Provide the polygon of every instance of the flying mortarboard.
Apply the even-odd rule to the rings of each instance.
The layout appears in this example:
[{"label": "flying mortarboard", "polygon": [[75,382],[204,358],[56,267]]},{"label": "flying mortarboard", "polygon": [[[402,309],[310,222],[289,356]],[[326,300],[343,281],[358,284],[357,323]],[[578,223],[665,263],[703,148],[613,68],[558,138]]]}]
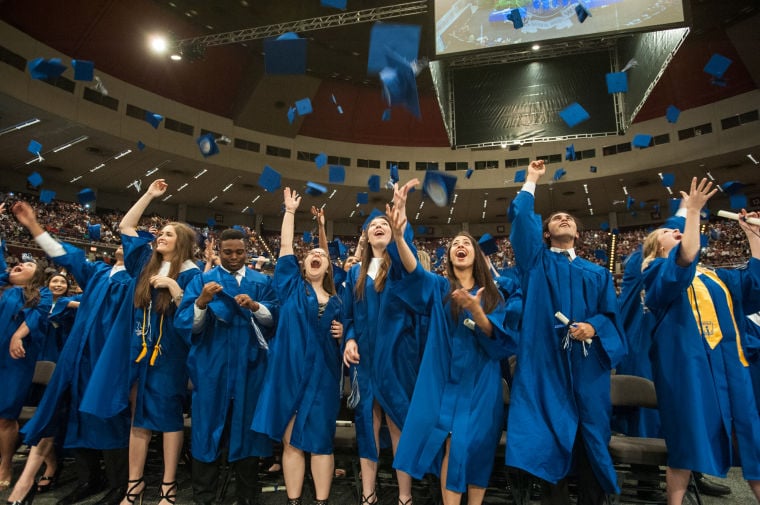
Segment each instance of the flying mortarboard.
[{"label": "flying mortarboard", "polygon": [[673,198],[668,200],[669,203],[669,207],[670,215],[675,215],[679,208],[680,207],[681,199],[680,199]]},{"label": "flying mortarboard", "polygon": [[610,227],[609,222],[605,221],[600,224],[600,228],[604,231],[608,231]]},{"label": "flying mortarboard", "polygon": [[74,59],[70,61],[74,70],[74,80],[81,81],[92,81],[94,78],[94,64],[92,61],[82,60],[78,60]]},{"label": "flying mortarboard", "polygon": [[590,166],[590,172],[593,173],[597,173],[598,168],[595,166]]},{"label": "flying mortarboard", "polygon": [[60,58],[52,58],[48,60],[44,58],[37,58],[30,61],[28,66],[30,71],[31,79],[53,79],[58,77],[68,68],[62,64]]},{"label": "flying mortarboard", "polygon": [[671,173],[663,173],[662,176],[662,185],[666,187],[671,187],[674,185],[675,181],[675,174]]},{"label": "flying mortarboard", "polygon": [[622,92],[628,92],[628,85],[627,76],[626,72],[615,72],[611,73],[606,73],[606,82],[608,94],[612,94]]},{"label": "flying mortarboard", "polygon": [[85,188],[80,190],[77,195],[79,202],[83,205],[95,200],[96,198],[95,192],[89,188]]},{"label": "flying mortarboard", "polygon": [[328,251],[327,251],[331,259],[336,259],[340,257],[340,249],[338,244],[337,241],[332,241],[328,242]]},{"label": "flying mortarboard", "polygon": [[87,224],[87,234],[90,240],[100,241],[101,237],[101,224]]},{"label": "flying mortarboard", "polygon": [[384,68],[389,66],[389,55],[395,53],[404,61],[408,62],[415,61],[418,57],[418,51],[421,33],[421,26],[384,23],[379,22],[374,24],[371,30],[367,74],[372,75],[377,74]]},{"label": "flying mortarboard", "polygon": [[56,193],[55,191],[49,190],[44,190],[44,189],[40,191],[40,195],[39,198],[40,202],[45,203],[45,204],[50,203],[55,199]]},{"label": "flying mortarboard", "polygon": [[404,105],[415,117],[420,118],[419,100],[416,82],[416,77],[410,62],[403,59],[403,57],[395,53],[390,53],[387,58],[389,65],[381,70],[379,75],[383,85],[383,90],[385,98],[389,105]]},{"label": "flying mortarboard", "polygon": [[342,10],[346,10],[347,4],[347,0],[320,0],[320,5],[324,7],[330,7]]},{"label": "flying mortarboard", "polygon": [[526,180],[527,171],[524,168],[523,170],[519,170],[515,172],[514,182],[517,183],[521,182],[525,182]]},{"label": "flying mortarboard", "polygon": [[489,233],[485,233],[478,241],[480,247],[484,254],[489,255],[496,253],[498,249],[495,238],[491,235]]},{"label": "flying mortarboard", "polygon": [[740,193],[730,194],[730,208],[736,210],[742,209],[747,207],[748,200],[746,195]]},{"label": "flying mortarboard", "polygon": [[327,188],[325,186],[309,181],[306,184],[305,193],[314,196],[318,196],[323,194],[327,192]]},{"label": "flying mortarboard", "polygon": [[343,183],[345,180],[345,168],[341,165],[329,165],[329,183]]},{"label": "flying mortarboard", "polygon": [[400,179],[399,176],[398,165],[394,163],[390,165],[390,179],[393,183],[397,183]]},{"label": "flying mortarboard", "polygon": [[280,173],[275,170],[266,164],[258,180],[258,184],[268,192],[273,192],[281,187],[281,177]]},{"label": "flying mortarboard", "polygon": [[367,192],[358,192],[357,195],[357,203],[360,204],[368,204],[369,202],[369,193]]},{"label": "flying mortarboard", "polygon": [[390,108],[383,110],[382,118],[380,119],[385,122],[390,121],[391,117],[391,110]]},{"label": "flying mortarboard", "polygon": [[635,199],[632,196],[628,195],[626,197],[626,208],[627,210],[631,210],[633,207],[635,203]]},{"label": "flying mortarboard", "polygon": [[429,197],[437,207],[443,207],[449,205],[454,195],[454,189],[457,177],[441,173],[437,171],[428,170],[425,174],[422,187],[423,193]]},{"label": "flying mortarboard", "polygon": [[307,54],[307,40],[299,37],[298,35],[292,32],[287,32],[274,39],[268,39],[264,41],[265,61],[265,70],[266,74],[275,75],[287,75],[304,74],[306,70]]},{"label": "flying mortarboard", "polygon": [[287,113],[287,117],[290,124],[292,124],[295,120],[296,115],[297,111],[296,107],[289,107]]},{"label": "flying mortarboard", "polygon": [[512,22],[515,29],[521,29],[524,25],[523,19],[519,8],[514,8],[507,14],[507,18]]},{"label": "flying mortarboard", "polygon": [[729,181],[721,185],[723,191],[731,195],[736,193],[740,191],[745,185],[738,181]]},{"label": "flying mortarboard", "polygon": [[30,174],[27,178],[27,180],[31,186],[35,188],[41,186],[43,182],[43,178],[42,177],[39,173],[35,171]]},{"label": "flying mortarboard", "polygon": [[42,148],[42,144],[35,140],[30,140],[29,145],[28,143],[27,151],[31,153],[39,156]]},{"label": "flying mortarboard", "polygon": [[144,119],[155,129],[157,129],[163,119],[163,116],[146,110]]},{"label": "flying mortarboard", "polygon": [[315,158],[314,162],[318,170],[319,169],[320,169],[326,165],[328,161],[328,156],[324,153],[319,153]]},{"label": "flying mortarboard", "polygon": [[214,228],[216,224],[216,220],[214,218],[210,217],[208,218],[206,223],[209,228]]},{"label": "flying mortarboard", "polygon": [[202,135],[195,140],[197,144],[200,152],[204,158],[210,157],[219,153],[219,149],[215,139],[214,134],[210,133]]},{"label": "flying mortarboard", "polygon": [[669,123],[675,123],[677,122],[681,112],[678,108],[673,105],[669,105],[666,111],[666,118]]},{"label": "flying mortarboard", "polygon": [[143,151],[147,145],[142,142],[143,141],[138,140],[137,144],[137,148],[139,151]]},{"label": "flying mortarboard", "polygon": [[573,143],[572,144],[568,146],[566,148],[565,160],[568,161],[575,161],[576,159],[576,154]]},{"label": "flying mortarboard", "polygon": [[731,64],[732,60],[720,54],[714,53],[703,69],[705,73],[709,74],[717,79],[721,79],[728,68]]},{"label": "flying mortarboard", "polygon": [[590,116],[586,110],[582,106],[576,102],[574,102],[558,113],[565,122],[571,128],[590,118]]},{"label": "flying mortarboard", "polygon": [[559,168],[554,172],[553,177],[553,181],[558,181],[567,173],[565,169],[563,168]]},{"label": "flying mortarboard", "polygon": [[468,168],[465,174],[465,178],[469,180],[474,172],[474,171],[472,168]]},{"label": "flying mortarboard", "polygon": [[380,190],[380,176],[378,175],[371,175],[368,180],[368,186],[371,192],[379,192]]},{"label": "flying mortarboard", "polygon": [[303,236],[303,242],[309,244],[312,242],[312,234],[308,231],[304,231]]},{"label": "flying mortarboard", "polygon": [[303,115],[311,114],[313,111],[311,100],[307,97],[302,99],[295,102],[295,106],[297,111],[300,116],[305,116]]},{"label": "flying mortarboard", "polygon": [[591,13],[588,10],[583,4],[579,2],[577,6],[576,4],[575,11],[579,20],[581,24],[582,23],[589,17],[591,17]]},{"label": "flying mortarboard", "polygon": [[634,136],[632,142],[632,146],[640,148],[645,148],[649,147],[652,142],[652,135],[644,134],[638,134]]}]

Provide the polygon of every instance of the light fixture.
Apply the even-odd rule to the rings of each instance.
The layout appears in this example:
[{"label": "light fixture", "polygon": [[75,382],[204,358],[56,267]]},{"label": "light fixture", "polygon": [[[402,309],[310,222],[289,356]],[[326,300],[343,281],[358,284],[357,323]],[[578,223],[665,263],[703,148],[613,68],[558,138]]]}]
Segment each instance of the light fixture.
[{"label": "light fixture", "polygon": [[538,44],[533,44],[531,48],[534,51],[538,51],[540,49],[540,45]]},{"label": "light fixture", "polygon": [[174,61],[180,61],[182,60],[182,56],[181,53],[177,52],[170,55],[170,59]]},{"label": "light fixture", "polygon": [[163,54],[167,51],[168,47],[168,39],[164,36],[158,35],[154,35],[149,38],[149,46],[154,53],[159,54]]}]

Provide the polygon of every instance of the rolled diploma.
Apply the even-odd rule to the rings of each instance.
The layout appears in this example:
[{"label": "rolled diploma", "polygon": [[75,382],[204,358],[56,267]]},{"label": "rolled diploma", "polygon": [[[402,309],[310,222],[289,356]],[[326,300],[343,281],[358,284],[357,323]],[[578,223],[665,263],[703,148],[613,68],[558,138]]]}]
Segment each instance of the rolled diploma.
[{"label": "rolled diploma", "polygon": [[[717,214],[718,216],[723,218],[735,220],[737,221],[742,220],[742,216],[736,213],[731,212],[723,210],[719,210]],[[760,218],[747,217],[745,220],[747,223],[755,225],[760,225]]]},{"label": "rolled diploma", "polygon": [[[562,312],[558,311],[554,315],[557,320],[558,320],[563,324],[566,326],[569,326],[571,322]],[[587,339],[586,338],[585,343],[590,345],[592,343],[592,339]]]}]

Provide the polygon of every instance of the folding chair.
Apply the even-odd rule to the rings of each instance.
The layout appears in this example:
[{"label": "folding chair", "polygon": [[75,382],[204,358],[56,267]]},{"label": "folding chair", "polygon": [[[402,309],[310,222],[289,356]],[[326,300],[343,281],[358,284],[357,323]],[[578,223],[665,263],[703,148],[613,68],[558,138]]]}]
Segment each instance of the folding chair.
[{"label": "folding chair", "polygon": [[[55,369],[56,363],[49,361],[37,361],[35,365],[35,369],[32,381],[32,384],[42,386],[47,386]],[[18,421],[21,425],[29,421],[37,410],[37,406],[24,406],[19,416]]]}]

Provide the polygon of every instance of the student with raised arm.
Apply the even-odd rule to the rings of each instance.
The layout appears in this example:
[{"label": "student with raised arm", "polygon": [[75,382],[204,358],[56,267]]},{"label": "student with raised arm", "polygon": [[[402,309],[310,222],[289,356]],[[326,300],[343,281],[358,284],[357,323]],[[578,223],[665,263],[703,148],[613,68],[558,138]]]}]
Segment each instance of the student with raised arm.
[{"label": "student with raised arm", "polygon": [[724,477],[731,466],[741,463],[743,474],[756,498],[760,501],[760,422],[743,343],[746,322],[744,314],[760,311],[760,226],[748,224],[745,218],[759,215],[742,210],[739,222],[747,237],[752,255],[746,269],[732,270],[727,269],[711,270],[698,265],[700,245],[700,210],[715,193],[710,181],[693,178],[689,194],[682,192],[687,212],[683,233],[676,229],[661,228],[649,234],[644,243],[642,268],[644,277],[645,303],[655,318],[651,357],[663,433],[668,448],[667,491],[669,505],[682,504],[692,470]]},{"label": "student with raised arm", "polygon": [[[575,217],[565,212],[553,212],[542,226],[541,217],[534,212],[536,185],[546,170],[543,161],[532,161],[529,166],[526,182],[511,204],[508,215],[512,223],[510,236],[523,292],[524,310],[507,426],[506,465],[522,469],[544,480],[544,503],[564,504],[569,500],[566,478],[577,458],[579,505],[602,504],[606,493],[617,492],[617,478],[608,449],[611,413],[610,384],[611,370],[626,352],[624,335],[620,325],[613,281],[608,270],[575,255],[574,246],[579,234]],[[572,322],[566,327],[554,316],[559,311]]]},{"label": "student with raised arm", "polygon": [[[133,279],[125,270],[121,246],[115,252],[116,263],[112,266],[100,261],[88,262],[84,250],[63,242],[59,242],[47,233],[37,220],[34,209],[25,202],[19,202],[12,207],[17,220],[27,228],[37,243],[56,264],[67,269],[84,291],[71,329],[62,349],[53,374],[34,416],[22,429],[27,444],[34,446],[30,460],[44,452],[44,447],[38,446],[49,433],[56,421],[60,405],[67,402],[66,435],[62,444],[65,449],[73,449],[77,486],[58,501],[59,505],[67,505],[82,501],[108,487],[108,493],[97,502],[102,505],[117,505],[123,496],[127,477],[127,449],[129,433],[129,415],[125,408],[103,418],[81,411],[85,392],[106,342],[122,340],[131,334],[131,315],[133,311]],[[101,455],[105,466],[105,473],[101,467]]]},{"label": "student with raised arm", "polygon": [[427,271],[418,262],[403,237],[406,219],[403,208],[388,209],[395,241],[403,268],[408,273],[393,288],[409,307],[419,314],[429,314],[429,330],[416,385],[393,465],[416,478],[422,478],[426,472],[439,475],[444,505],[459,505],[463,493],[467,492],[469,505],[482,503],[492,470],[496,450],[503,428],[503,411],[500,361],[514,353],[515,336],[504,327],[506,305],[495,284],[478,243],[469,233],[462,231],[451,240],[447,252],[447,278]]},{"label": "student with raised arm", "polygon": [[334,469],[333,442],[340,403],[340,383],[341,375],[340,340],[343,334],[341,319],[341,302],[335,291],[327,251],[321,248],[310,249],[306,254],[301,268],[293,249],[295,215],[302,197],[295,191],[285,187],[284,194],[285,211],[282,222],[280,251],[274,274],[274,287],[282,303],[276,334],[271,346],[265,383],[254,418],[252,429],[283,443],[282,467],[289,505],[300,505],[306,466],[305,453],[311,453],[310,464],[315,490],[315,505],[326,505],[329,497]]}]

